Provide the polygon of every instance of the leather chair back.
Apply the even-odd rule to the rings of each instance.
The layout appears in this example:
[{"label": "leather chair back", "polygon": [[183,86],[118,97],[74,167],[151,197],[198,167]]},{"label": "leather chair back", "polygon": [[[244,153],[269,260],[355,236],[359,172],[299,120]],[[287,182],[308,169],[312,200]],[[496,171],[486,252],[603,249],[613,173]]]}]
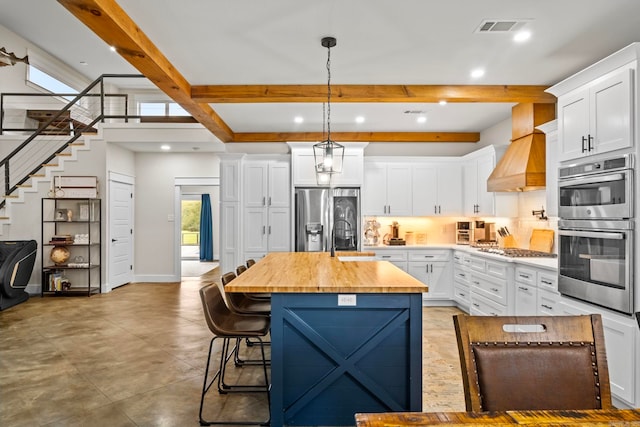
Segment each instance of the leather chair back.
[{"label": "leather chair back", "polygon": [[455,315],[454,321],[463,379],[466,409],[474,412],[520,410],[607,409],[612,408],[611,397],[601,315],[579,316],[521,316],[503,317]]}]

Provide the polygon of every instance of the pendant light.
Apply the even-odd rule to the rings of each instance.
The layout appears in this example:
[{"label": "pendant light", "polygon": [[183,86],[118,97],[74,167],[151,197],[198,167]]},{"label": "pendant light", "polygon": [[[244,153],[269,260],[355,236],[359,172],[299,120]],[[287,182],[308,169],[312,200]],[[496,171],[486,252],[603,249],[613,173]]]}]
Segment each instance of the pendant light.
[{"label": "pendant light", "polygon": [[[331,82],[330,59],[330,52],[331,48],[336,46],[336,39],[333,37],[324,37],[321,41],[322,46],[327,48],[327,73],[328,77],[327,82],[327,101],[326,105],[327,115],[326,125],[327,129],[326,139],[321,142],[314,144],[313,148],[316,174],[318,184],[330,184],[331,178],[333,174],[342,172],[342,168],[344,156],[344,146],[331,140],[331,129],[330,125],[331,115]],[[323,138],[324,136],[324,113],[323,115]]]}]

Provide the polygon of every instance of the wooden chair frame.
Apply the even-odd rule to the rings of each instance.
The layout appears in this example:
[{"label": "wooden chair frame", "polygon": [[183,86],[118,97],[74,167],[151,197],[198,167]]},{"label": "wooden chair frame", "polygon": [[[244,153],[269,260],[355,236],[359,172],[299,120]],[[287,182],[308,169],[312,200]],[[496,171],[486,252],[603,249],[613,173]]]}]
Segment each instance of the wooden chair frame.
[{"label": "wooden chair frame", "polygon": [[[605,350],[602,321],[600,314],[583,316],[479,316],[455,315],[453,318],[458,346],[463,381],[466,411],[483,412],[489,410],[559,409],[557,408],[537,408],[535,402],[526,402],[533,407],[525,408],[516,407],[492,408],[487,409],[487,405],[483,405],[483,391],[480,384],[488,384],[481,377],[476,359],[484,347],[509,348],[529,357],[535,361],[536,349],[549,349],[552,345],[563,351],[576,351],[576,347],[589,346],[591,350],[590,360],[592,369],[584,368],[592,373],[599,395],[593,396],[599,403],[600,407],[595,409],[612,409],[608,368]],[[539,377],[533,378],[527,376],[532,375],[527,366],[517,367],[518,363],[525,363],[522,357],[514,357],[508,360],[510,367],[517,366],[514,370],[519,375],[508,379],[515,384],[525,384],[538,383]],[[524,325],[544,325],[544,331],[531,331]],[[512,404],[507,398],[502,397],[506,407]],[[485,396],[484,401],[490,401],[491,397]],[[584,409],[582,408],[559,408],[563,409]]]}]

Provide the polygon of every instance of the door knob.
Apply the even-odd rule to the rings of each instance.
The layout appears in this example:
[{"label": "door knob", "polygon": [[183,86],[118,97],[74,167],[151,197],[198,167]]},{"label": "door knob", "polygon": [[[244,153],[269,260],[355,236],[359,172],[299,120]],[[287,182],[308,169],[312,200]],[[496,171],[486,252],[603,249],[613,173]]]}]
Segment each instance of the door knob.
[{"label": "door knob", "polygon": [[117,240],[118,239],[113,239],[112,237],[111,242],[116,242]]}]

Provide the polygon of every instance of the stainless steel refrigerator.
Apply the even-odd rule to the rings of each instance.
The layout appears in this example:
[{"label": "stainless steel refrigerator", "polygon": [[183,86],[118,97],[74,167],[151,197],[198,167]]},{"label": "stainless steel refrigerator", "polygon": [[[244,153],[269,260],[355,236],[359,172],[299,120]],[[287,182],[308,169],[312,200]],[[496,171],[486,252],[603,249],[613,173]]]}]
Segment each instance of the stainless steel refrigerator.
[{"label": "stainless steel refrigerator", "polygon": [[299,252],[330,251],[333,242],[336,250],[342,250],[355,251],[360,249],[360,191],[356,188],[297,188],[295,192],[295,250]]}]

